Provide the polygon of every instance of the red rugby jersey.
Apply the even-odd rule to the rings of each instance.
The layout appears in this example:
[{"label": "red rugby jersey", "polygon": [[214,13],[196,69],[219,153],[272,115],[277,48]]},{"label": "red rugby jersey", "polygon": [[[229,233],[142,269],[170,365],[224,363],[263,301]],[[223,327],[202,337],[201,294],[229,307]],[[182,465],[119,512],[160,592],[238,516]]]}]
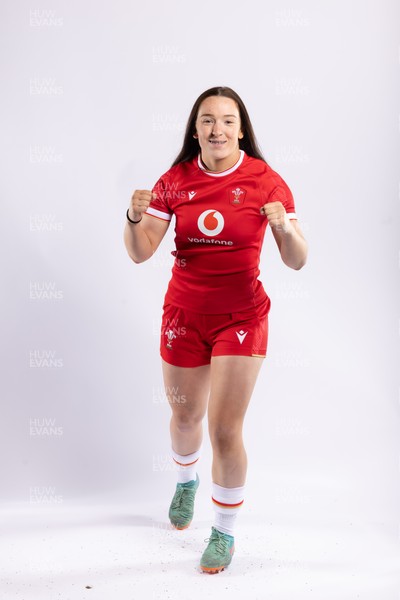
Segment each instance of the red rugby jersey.
[{"label": "red rugby jersey", "polygon": [[245,310],[260,303],[268,297],[258,277],[260,254],[268,220],[259,210],[266,202],[281,201],[290,219],[297,219],[291,191],[281,176],[262,160],[249,156],[240,149],[240,158],[234,166],[222,172],[214,173],[205,170],[199,156],[190,161],[183,162],[173,167],[160,177],[153,189],[157,194],[157,198],[151,201],[146,213],[154,217],[168,221],[175,215],[176,250],[171,253],[176,257],[164,302],[205,314],[237,312]]}]

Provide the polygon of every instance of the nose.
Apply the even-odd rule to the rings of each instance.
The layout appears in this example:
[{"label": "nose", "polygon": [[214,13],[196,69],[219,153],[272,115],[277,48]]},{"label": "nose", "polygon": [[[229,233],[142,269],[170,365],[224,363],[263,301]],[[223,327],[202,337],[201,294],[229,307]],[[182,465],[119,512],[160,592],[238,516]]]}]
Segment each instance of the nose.
[{"label": "nose", "polygon": [[212,134],[217,137],[218,136],[220,136],[222,132],[221,131],[220,124],[216,121],[213,126],[212,129]]}]

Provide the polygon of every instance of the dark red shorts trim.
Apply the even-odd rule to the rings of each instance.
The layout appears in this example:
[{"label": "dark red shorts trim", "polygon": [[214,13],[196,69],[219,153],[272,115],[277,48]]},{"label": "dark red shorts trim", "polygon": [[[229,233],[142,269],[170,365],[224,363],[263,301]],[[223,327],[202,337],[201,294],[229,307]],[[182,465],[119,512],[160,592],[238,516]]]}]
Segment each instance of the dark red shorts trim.
[{"label": "dark red shorts trim", "polygon": [[270,308],[270,300],[268,297],[263,303],[246,311],[223,314],[200,314],[169,304],[164,305],[163,310],[160,341],[160,354],[167,363],[177,366],[188,367],[195,367],[209,364],[212,356],[232,355],[255,356],[266,357],[268,337],[268,315]]}]

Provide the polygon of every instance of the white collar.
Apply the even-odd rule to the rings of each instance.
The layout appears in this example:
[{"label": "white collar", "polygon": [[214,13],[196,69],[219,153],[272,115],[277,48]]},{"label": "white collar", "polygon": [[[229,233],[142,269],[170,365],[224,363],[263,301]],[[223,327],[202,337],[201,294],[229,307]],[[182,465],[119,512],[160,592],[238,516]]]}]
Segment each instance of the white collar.
[{"label": "white collar", "polygon": [[244,159],[245,154],[244,150],[240,149],[240,156],[237,162],[230,168],[226,170],[219,172],[215,172],[207,171],[203,165],[201,161],[201,154],[199,151],[198,158],[198,165],[201,170],[207,175],[214,177],[222,177],[230,174],[236,170],[242,163]]}]

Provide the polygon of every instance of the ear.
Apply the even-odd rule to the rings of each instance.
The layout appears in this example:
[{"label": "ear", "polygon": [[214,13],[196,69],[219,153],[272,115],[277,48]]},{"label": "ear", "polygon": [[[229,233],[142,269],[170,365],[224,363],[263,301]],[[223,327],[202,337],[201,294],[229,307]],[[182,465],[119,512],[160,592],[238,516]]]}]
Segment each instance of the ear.
[{"label": "ear", "polygon": [[244,134],[241,129],[238,136],[238,139],[243,139],[244,135]]},{"label": "ear", "polygon": [[193,135],[193,138],[197,139],[198,137],[198,135],[196,131]]}]

